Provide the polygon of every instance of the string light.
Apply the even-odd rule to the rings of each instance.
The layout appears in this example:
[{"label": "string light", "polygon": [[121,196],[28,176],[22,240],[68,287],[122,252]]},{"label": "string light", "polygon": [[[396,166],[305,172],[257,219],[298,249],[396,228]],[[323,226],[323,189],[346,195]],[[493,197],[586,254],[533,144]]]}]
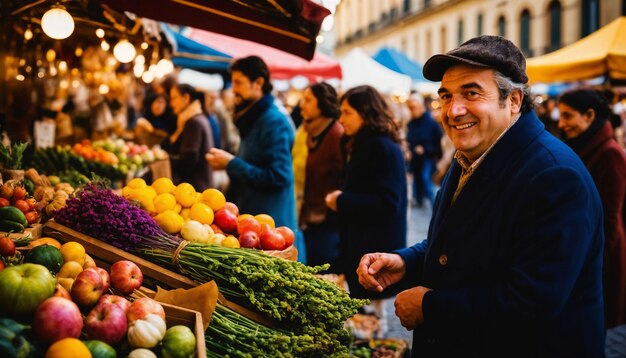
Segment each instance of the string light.
[{"label": "string light", "polygon": [[72,16],[66,11],[65,7],[58,5],[54,5],[51,9],[46,12],[41,19],[41,25],[44,33],[51,38],[60,40],[68,37],[73,33],[75,25]]},{"label": "string light", "polygon": [[116,59],[121,63],[129,63],[134,59],[136,54],[136,50],[133,44],[128,41],[128,40],[123,38],[116,44],[113,50],[113,53]]}]

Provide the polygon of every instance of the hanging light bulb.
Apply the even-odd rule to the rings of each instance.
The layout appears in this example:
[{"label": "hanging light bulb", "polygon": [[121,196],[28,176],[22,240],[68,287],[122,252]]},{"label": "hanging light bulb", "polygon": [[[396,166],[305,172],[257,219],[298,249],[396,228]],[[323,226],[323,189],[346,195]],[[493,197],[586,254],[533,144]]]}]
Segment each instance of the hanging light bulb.
[{"label": "hanging light bulb", "polygon": [[154,75],[149,71],[145,71],[142,75],[142,80],[146,83],[151,83],[154,79]]},{"label": "hanging light bulb", "polygon": [[142,42],[141,45],[140,44],[142,50],[146,50],[149,46],[147,42]]},{"label": "hanging light bulb", "polygon": [[111,48],[110,47],[109,43],[105,40],[103,39],[101,43],[101,46],[102,50],[107,51]]},{"label": "hanging light bulb", "polygon": [[49,49],[46,53],[46,59],[48,62],[52,62],[54,61],[56,57],[56,53],[53,49]]},{"label": "hanging light bulb", "polygon": [[161,78],[173,72],[174,68],[173,62],[167,59],[161,59],[157,64],[156,71],[156,75],[155,73],[156,78]]},{"label": "hanging light bulb", "polygon": [[68,37],[73,33],[75,25],[72,17],[65,9],[65,7],[59,5],[55,5],[42,16],[41,23],[42,29],[45,34],[54,39],[64,39]]},{"label": "hanging light bulb", "polygon": [[28,26],[24,33],[24,39],[27,41],[31,40],[33,37],[33,33],[30,27],[30,25],[28,25]]},{"label": "hanging light bulb", "polygon": [[103,38],[105,35],[105,31],[103,29],[99,28],[95,31],[96,36],[99,38]]},{"label": "hanging light bulb", "polygon": [[127,63],[131,62],[134,58],[136,54],[136,50],[133,44],[128,41],[127,39],[123,38],[116,44],[113,50],[113,53],[116,59],[121,63]]},{"label": "hanging light bulb", "polygon": [[83,53],[83,49],[80,47],[76,47],[75,52],[76,57],[81,57]]}]

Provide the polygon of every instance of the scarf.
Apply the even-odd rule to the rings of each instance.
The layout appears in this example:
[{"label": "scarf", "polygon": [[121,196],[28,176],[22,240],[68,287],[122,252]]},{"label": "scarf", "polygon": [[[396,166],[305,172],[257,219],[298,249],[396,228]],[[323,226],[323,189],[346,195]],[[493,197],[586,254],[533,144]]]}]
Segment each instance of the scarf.
[{"label": "scarf", "polygon": [[251,130],[254,124],[259,117],[266,111],[270,108],[274,101],[272,94],[267,94],[262,97],[256,102],[251,105],[247,108],[235,113],[235,124],[238,129],[240,133],[241,137],[245,137]]},{"label": "scarf", "polygon": [[170,143],[175,143],[184,130],[184,127],[187,121],[196,116],[203,113],[200,101],[199,100],[195,100],[190,104],[178,115],[177,120],[177,125],[176,130],[170,137]]},{"label": "scarf", "polygon": [[604,125],[606,121],[606,118],[596,118],[587,130],[583,132],[577,137],[565,139],[565,143],[577,153],[579,153],[584,147],[592,138]]}]

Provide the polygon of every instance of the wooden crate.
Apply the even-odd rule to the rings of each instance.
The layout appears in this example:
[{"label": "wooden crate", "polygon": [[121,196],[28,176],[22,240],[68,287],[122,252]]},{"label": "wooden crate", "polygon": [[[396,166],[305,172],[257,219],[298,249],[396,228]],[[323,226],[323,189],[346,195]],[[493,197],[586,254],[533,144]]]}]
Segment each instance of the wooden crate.
[{"label": "wooden crate", "polygon": [[32,224],[31,226],[24,229],[24,232],[20,233],[12,233],[0,232],[0,236],[8,236],[13,239],[17,239],[25,236],[30,235],[33,241],[34,240],[40,238],[42,234],[42,230],[43,226],[42,224]]},{"label": "wooden crate", "polygon": [[149,278],[164,284],[172,288],[190,288],[198,285],[196,282],[178,273],[168,270],[157,265],[142,258],[119,249],[111,245],[89,236],[83,234],[51,220],[46,223],[43,228],[43,234],[47,236],[52,237],[62,242],[74,241],[80,243],[85,249],[88,254],[103,268],[107,268],[114,263],[121,260],[128,260],[133,262],[139,266],[145,278]]},{"label": "wooden crate", "polygon": [[202,318],[200,312],[173,305],[163,303],[159,303],[163,306],[166,316],[167,327],[178,325],[183,325],[188,327],[195,333],[196,339],[196,358],[206,358],[206,350],[205,337]]}]

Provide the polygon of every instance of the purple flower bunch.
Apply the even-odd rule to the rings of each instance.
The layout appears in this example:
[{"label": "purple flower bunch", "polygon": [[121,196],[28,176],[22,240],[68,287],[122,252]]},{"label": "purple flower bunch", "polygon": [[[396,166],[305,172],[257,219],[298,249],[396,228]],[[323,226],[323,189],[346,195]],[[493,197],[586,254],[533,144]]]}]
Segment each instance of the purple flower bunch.
[{"label": "purple flower bunch", "polygon": [[82,233],[93,237],[129,252],[137,252],[142,249],[153,248],[169,248],[178,246],[180,239],[165,233],[148,213],[110,190],[96,184],[92,184],[87,186],[74,197],[67,200],[66,206],[55,213],[55,220],[59,223]]}]

